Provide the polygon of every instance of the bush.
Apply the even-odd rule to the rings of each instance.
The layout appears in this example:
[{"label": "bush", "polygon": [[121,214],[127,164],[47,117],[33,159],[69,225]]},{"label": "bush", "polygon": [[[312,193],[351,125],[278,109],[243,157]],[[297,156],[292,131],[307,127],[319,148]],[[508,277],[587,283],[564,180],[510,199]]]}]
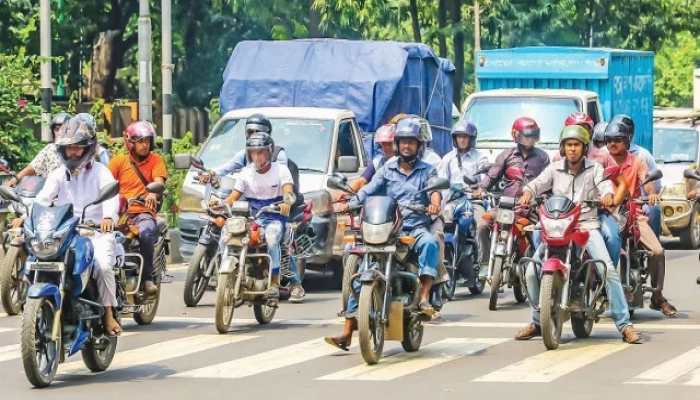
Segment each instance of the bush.
[{"label": "bush", "polygon": [[[162,154],[160,150],[156,151],[163,156],[165,160],[168,172],[168,180],[166,184],[167,191],[165,195],[164,203],[162,208],[162,212],[166,213],[168,222],[170,226],[177,226],[179,219],[179,194],[187,172],[187,170],[178,170],[174,168],[173,155],[185,153],[196,154],[201,146],[192,144],[193,133],[188,131],[183,138],[173,141],[172,146],[172,155]],[[162,138],[158,137],[157,143],[160,144],[156,147],[161,148]]]}]

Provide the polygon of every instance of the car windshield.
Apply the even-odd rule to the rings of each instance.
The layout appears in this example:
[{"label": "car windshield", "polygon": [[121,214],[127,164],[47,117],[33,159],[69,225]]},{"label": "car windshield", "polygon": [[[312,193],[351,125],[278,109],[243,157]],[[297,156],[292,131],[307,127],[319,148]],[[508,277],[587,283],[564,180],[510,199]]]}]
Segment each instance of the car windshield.
[{"label": "car windshield", "polygon": [[[320,171],[325,172],[327,168],[331,142],[334,129],[334,120],[287,118],[271,118],[272,130],[272,136],[276,145],[284,148],[287,156],[295,162],[300,170]],[[211,133],[210,137],[199,155],[207,168],[214,168],[220,166],[228,161],[239,151],[245,148],[245,119],[230,119],[223,122]]]},{"label": "car windshield", "polygon": [[469,105],[464,119],[475,124],[478,130],[478,142],[512,142],[511,131],[513,122],[520,117],[530,117],[536,121],[541,130],[540,139],[540,144],[558,145],[558,139],[565,120],[573,112],[581,110],[580,101],[572,98],[515,97],[484,97],[474,99]]},{"label": "car windshield", "polygon": [[680,163],[686,162],[691,163],[696,161],[698,152],[698,133],[695,129],[672,128],[654,128],[653,133],[653,154],[655,159],[667,163],[671,163],[675,162]]}]

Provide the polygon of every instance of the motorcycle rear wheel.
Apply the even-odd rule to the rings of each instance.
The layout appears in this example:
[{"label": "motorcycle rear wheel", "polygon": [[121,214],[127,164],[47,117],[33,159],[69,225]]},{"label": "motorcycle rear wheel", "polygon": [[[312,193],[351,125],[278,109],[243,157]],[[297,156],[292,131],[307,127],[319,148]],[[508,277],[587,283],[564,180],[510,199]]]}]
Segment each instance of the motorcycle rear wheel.
[{"label": "motorcycle rear wheel", "polygon": [[352,286],[351,277],[358,272],[362,261],[362,257],[356,254],[349,254],[346,259],[344,263],[343,279],[342,284],[342,294],[343,312],[347,309],[348,302],[353,290]]},{"label": "motorcycle rear wheel", "polygon": [[543,339],[545,346],[548,350],[556,350],[559,346],[562,332],[563,316],[563,312],[561,308],[561,299],[563,283],[563,278],[560,272],[543,274],[541,282],[540,299],[540,307],[541,329]]},{"label": "motorcycle rear wheel", "polygon": [[221,273],[219,277],[216,293],[217,294],[215,308],[215,322],[216,328],[219,333],[224,334],[228,332],[233,316],[235,308],[234,291],[234,287],[237,274],[233,273]]},{"label": "motorcycle rear wheel", "polygon": [[263,325],[268,324],[273,320],[277,308],[263,304],[253,304],[254,313],[255,317],[258,323]]},{"label": "motorcycle rear wheel", "polygon": [[21,347],[22,361],[26,377],[34,387],[41,388],[49,386],[54,379],[57,371],[62,350],[61,343],[61,334],[60,323],[57,341],[52,339],[52,329],[57,311],[54,304],[48,298],[39,298],[35,299],[29,299],[25,305],[22,322]]},{"label": "motorcycle rear wheel", "polygon": [[183,294],[183,298],[184,302],[187,307],[196,307],[206,290],[209,279],[205,274],[212,259],[209,255],[207,246],[199,244],[196,248],[191,258],[186,275]]},{"label": "motorcycle rear wheel", "polygon": [[24,279],[23,270],[27,258],[27,254],[23,247],[15,246],[10,246],[5,254],[2,264],[0,274],[0,302],[4,311],[9,315],[17,315],[22,311],[22,307],[26,299],[28,284]]},{"label": "motorcycle rear wheel", "polygon": [[117,337],[106,337],[109,343],[104,350],[98,349],[94,340],[89,340],[81,351],[81,356],[86,367],[93,372],[101,372],[106,370],[113,360],[116,351],[117,343]]},{"label": "motorcycle rear wheel", "polygon": [[493,263],[493,270],[491,279],[489,305],[489,310],[497,310],[498,297],[501,285],[502,272],[503,262],[503,258],[499,257],[495,257]]},{"label": "motorcycle rear wheel", "polygon": [[382,282],[378,281],[369,282],[363,283],[360,293],[358,312],[357,316],[360,347],[362,356],[365,362],[370,365],[378,363],[382,356],[385,337],[385,329],[384,325],[381,321],[381,312],[383,305],[384,286]]},{"label": "motorcycle rear wheel", "polygon": [[419,350],[421,345],[424,331],[424,327],[420,321],[418,321],[412,324],[410,318],[404,318],[404,330],[403,334],[405,339],[401,342],[403,349],[407,352],[414,352]]}]

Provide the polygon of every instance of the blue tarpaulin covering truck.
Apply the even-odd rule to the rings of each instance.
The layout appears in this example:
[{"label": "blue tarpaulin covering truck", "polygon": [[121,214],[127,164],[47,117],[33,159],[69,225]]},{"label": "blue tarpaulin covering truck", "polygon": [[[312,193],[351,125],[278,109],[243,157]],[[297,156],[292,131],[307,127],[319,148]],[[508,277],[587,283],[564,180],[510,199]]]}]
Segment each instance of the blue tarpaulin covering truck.
[{"label": "blue tarpaulin covering truck", "polygon": [[558,136],[566,117],[573,111],[585,111],[597,122],[608,121],[616,114],[625,113],[633,118],[636,126],[634,142],[652,151],[652,134],[654,63],[653,52],[597,48],[555,47],[526,47],[519,48],[477,51],[476,72],[478,90],[467,98],[462,108],[466,118],[474,122],[480,131],[478,148],[487,150],[493,158],[503,149],[512,145],[510,130],[512,122],[519,116],[529,116],[535,119],[541,127],[541,142],[543,147],[552,150],[557,148]]}]

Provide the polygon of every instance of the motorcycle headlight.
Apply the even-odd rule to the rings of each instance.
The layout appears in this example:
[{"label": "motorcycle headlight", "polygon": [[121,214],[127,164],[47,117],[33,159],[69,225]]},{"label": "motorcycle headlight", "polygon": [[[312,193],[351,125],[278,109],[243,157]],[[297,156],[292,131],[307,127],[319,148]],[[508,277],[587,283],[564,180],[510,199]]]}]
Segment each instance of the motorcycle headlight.
[{"label": "motorcycle headlight", "polygon": [[686,199],[686,190],[685,183],[679,183],[675,184],[671,184],[664,187],[660,195],[665,198],[673,198]]},{"label": "motorcycle headlight", "polygon": [[500,223],[507,224],[512,224],[514,223],[515,213],[513,210],[503,209],[499,209],[496,214],[496,221]]},{"label": "motorcycle headlight", "polygon": [[62,237],[55,237],[49,232],[37,232],[37,236],[31,238],[29,241],[32,251],[37,258],[41,259],[52,258],[56,256],[60,248],[62,241]]},{"label": "motorcycle headlight", "polygon": [[573,216],[561,219],[550,219],[545,217],[541,217],[541,221],[543,225],[548,237],[555,238],[561,238],[563,237],[567,227],[573,222]]},{"label": "motorcycle headlight", "polygon": [[362,237],[364,242],[371,244],[381,244],[387,242],[392,231],[394,224],[393,222],[377,225],[373,225],[366,222],[362,224]]},{"label": "motorcycle headlight", "polygon": [[232,235],[237,235],[246,232],[246,224],[247,220],[243,217],[233,217],[227,219],[225,226],[228,233]]}]

